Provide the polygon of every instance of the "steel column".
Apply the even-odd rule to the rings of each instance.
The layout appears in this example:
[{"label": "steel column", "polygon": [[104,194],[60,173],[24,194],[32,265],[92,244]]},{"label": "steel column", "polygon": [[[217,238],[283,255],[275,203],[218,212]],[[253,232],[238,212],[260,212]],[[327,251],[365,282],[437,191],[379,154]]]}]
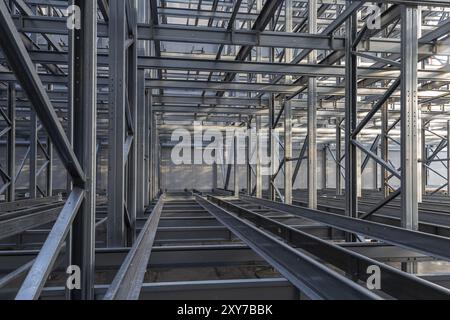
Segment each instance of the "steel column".
[{"label": "steel column", "polygon": [[322,149],[322,189],[325,190],[327,189],[327,146],[324,146]]},{"label": "steel column", "polygon": [[16,94],[15,83],[10,83],[8,86],[8,114],[10,130],[8,134],[8,140],[7,144],[8,148],[7,152],[8,174],[10,178],[7,196],[7,201],[11,202],[15,201],[16,177],[16,126]]},{"label": "steel column", "polygon": [[145,157],[145,135],[148,133],[145,126],[146,122],[146,111],[147,107],[145,83],[145,70],[138,70],[137,93],[137,114],[136,141],[135,145],[137,149],[137,172],[136,177],[137,181],[136,194],[136,216],[143,216],[145,208],[145,186],[146,182]]},{"label": "steel column", "polygon": [[[138,84],[138,76],[137,61],[138,53],[137,30],[137,24],[136,7],[135,9],[136,2],[128,0],[127,17],[127,25],[131,25],[132,32],[131,35],[127,35],[126,41],[132,41],[127,53],[128,62],[127,67],[127,92],[129,112],[131,118],[130,123],[132,127],[128,134],[133,136],[133,143],[130,150],[127,164],[128,168],[126,197],[128,213],[130,221],[129,232],[127,235],[129,244],[130,246],[134,242],[136,235],[135,225],[136,217],[136,208],[137,192],[142,192],[137,190],[137,163],[138,149],[141,142],[137,137],[140,130],[138,127],[138,102],[137,98],[138,92],[137,88]],[[143,176],[142,171],[139,175]]]},{"label": "steel column", "polygon": [[342,160],[341,151],[341,139],[342,141],[341,133],[341,119],[337,117],[336,122],[336,133],[335,160],[336,169],[335,173],[336,187],[336,195],[342,195],[342,184],[341,177],[342,173],[341,158]]},{"label": "steel column", "polygon": [[239,197],[239,179],[238,152],[239,154],[238,145],[238,133],[236,132],[234,134],[233,151],[233,155],[234,175],[234,189],[233,187],[235,197]]},{"label": "steel column", "polygon": [[[382,108],[381,115],[381,157],[384,162],[388,163],[389,157],[389,138],[388,140],[389,120],[388,116],[389,114],[389,104],[385,103]],[[389,173],[382,165],[381,168],[381,189],[386,199],[389,196],[390,190],[388,183],[388,179]]]},{"label": "steel column", "polygon": [[418,141],[417,137],[418,133],[417,127],[418,117],[417,84],[418,86],[417,72],[418,48],[417,7],[402,5],[401,14],[402,59],[401,104],[401,126],[402,130],[401,137],[401,159],[402,181],[402,226],[407,229],[418,230],[418,188],[421,188],[417,184],[418,180],[417,163]]},{"label": "steel column", "polygon": [[447,195],[450,196],[450,120],[448,121],[447,122],[447,184],[448,182],[447,189]]},{"label": "steel column", "polygon": [[[288,204],[292,204],[292,173],[293,169],[292,165],[292,155],[293,157],[292,148],[292,107],[291,102],[287,100],[285,95],[283,103],[284,105],[284,177],[284,203]],[[292,20],[293,16],[292,0],[285,0],[285,17],[286,21],[285,32],[292,32],[293,28],[293,24]],[[285,62],[289,64],[292,60],[293,54],[292,49],[285,49]],[[292,76],[287,74],[286,79],[286,83],[292,83]]]},{"label": "steel column", "polygon": [[38,153],[37,144],[38,135],[37,120],[37,116],[35,110],[30,110],[31,114],[30,119],[30,147],[29,166],[30,170],[29,171],[29,188],[30,198],[35,199],[37,196],[37,151]]},{"label": "steel column", "polygon": [[[357,178],[357,170],[361,170],[357,165],[357,152],[356,147],[352,142],[352,136],[357,124],[357,57],[353,53],[354,50],[353,45],[357,30],[357,15],[355,11],[348,19],[346,23],[346,32],[347,36],[346,49],[346,64],[345,68],[346,72],[345,85],[346,89],[345,130],[345,186],[346,214],[350,217],[357,217],[358,213],[357,196],[358,181]],[[347,1],[349,7],[353,1]]]},{"label": "steel column", "polygon": [[74,30],[73,42],[74,76],[74,99],[73,103],[74,111],[74,150],[81,164],[86,176],[86,182],[84,186],[84,199],[76,217],[73,222],[71,248],[71,263],[80,267],[81,271],[81,290],[71,290],[71,299],[82,300],[94,300],[95,270],[95,242],[96,182],[97,112],[97,22],[97,1],[74,0],[74,4],[80,7],[82,16],[82,27],[78,30]]},{"label": "steel column", "polygon": [[110,60],[109,71],[110,88],[109,106],[110,110],[109,139],[108,201],[107,242],[109,247],[123,246],[125,243],[125,218],[124,214],[125,194],[125,172],[124,153],[125,131],[126,95],[126,51],[125,41],[126,35],[126,26],[125,13],[126,1],[120,0],[110,0],[110,7],[109,34],[109,46],[110,50],[109,55]]}]

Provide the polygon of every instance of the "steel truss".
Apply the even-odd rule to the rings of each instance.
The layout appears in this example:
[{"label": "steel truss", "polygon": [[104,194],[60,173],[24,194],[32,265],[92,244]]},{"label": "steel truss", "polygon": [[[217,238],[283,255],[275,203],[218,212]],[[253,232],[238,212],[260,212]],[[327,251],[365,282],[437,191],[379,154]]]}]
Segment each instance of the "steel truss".
[{"label": "steel truss", "polygon": [[[285,298],[346,299],[449,299],[448,277],[417,276],[418,261],[449,260],[450,223],[448,207],[450,191],[450,96],[449,81],[450,1],[427,0],[415,1],[380,1],[379,13],[373,17],[369,1],[331,0],[222,1],[144,0],[57,1],[0,0],[0,213],[0,299],[144,299],[202,297],[265,298],[270,290]],[[207,128],[235,131],[230,148],[215,156],[235,158],[234,165],[213,165],[211,189],[166,193],[167,155],[173,129],[182,128],[192,133],[198,123]],[[240,268],[255,274],[256,265],[269,270],[267,278],[250,277],[244,280],[202,279],[152,283],[148,274],[163,267],[198,268],[206,266]],[[255,129],[257,137],[268,134],[268,154],[276,169],[268,176],[263,174],[263,147],[260,139],[245,141],[246,166],[236,165],[240,151],[237,136],[240,128]],[[367,280],[366,270],[369,265],[378,265],[391,284],[372,292],[360,284]],[[65,290],[63,282],[53,281],[50,274],[64,275],[70,265],[81,268],[81,289]],[[99,285],[95,280],[100,272],[109,272],[113,283]],[[391,259],[402,263],[402,271],[384,263]],[[368,175],[373,182],[369,191],[364,186]],[[375,29],[370,25],[372,17],[380,24]]]}]

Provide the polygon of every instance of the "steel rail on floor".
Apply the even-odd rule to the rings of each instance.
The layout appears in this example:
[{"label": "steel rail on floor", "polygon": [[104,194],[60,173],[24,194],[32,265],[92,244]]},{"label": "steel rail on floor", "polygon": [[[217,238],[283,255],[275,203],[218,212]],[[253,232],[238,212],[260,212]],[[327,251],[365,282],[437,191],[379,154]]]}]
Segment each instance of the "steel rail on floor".
[{"label": "steel rail on floor", "polygon": [[294,249],[288,245],[274,237],[260,230],[248,222],[233,215],[220,207],[200,196],[196,196],[197,201],[203,207],[223,224],[229,228],[232,232],[275,268],[305,295],[312,299],[371,299],[382,299],[378,295],[358,285],[336,272],[332,271],[307,255]]},{"label": "steel rail on floor", "polygon": [[329,225],[341,230],[368,236],[381,241],[423,253],[436,258],[450,261],[450,238],[405,229],[388,225],[349,217],[317,210],[313,210],[297,206],[284,204],[263,199],[256,198],[242,195],[241,198],[249,201],[275,210]]}]

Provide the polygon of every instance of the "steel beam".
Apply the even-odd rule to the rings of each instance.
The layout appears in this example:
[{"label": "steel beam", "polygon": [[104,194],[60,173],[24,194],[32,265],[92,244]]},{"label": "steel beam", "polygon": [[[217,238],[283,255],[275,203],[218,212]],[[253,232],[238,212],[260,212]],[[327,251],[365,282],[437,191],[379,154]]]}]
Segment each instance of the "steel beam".
[{"label": "steel beam", "polygon": [[15,201],[16,181],[16,94],[15,83],[10,83],[8,86],[8,117],[10,130],[8,134],[7,149],[7,154],[8,174],[10,178],[7,196],[7,201],[11,202]]},{"label": "steel beam", "polygon": [[[358,202],[357,193],[358,187],[357,170],[360,170],[357,165],[357,152],[356,147],[352,141],[352,136],[357,124],[357,57],[353,54],[354,50],[353,43],[357,30],[357,16],[355,11],[348,19],[346,23],[346,32],[348,39],[346,46],[346,75],[345,80],[346,94],[345,98],[346,102],[345,121],[345,193],[346,215],[349,217],[357,217],[358,213]],[[351,241],[355,239],[350,233],[347,240]],[[350,6],[355,3],[352,1],[347,1],[347,5]]]},{"label": "steel beam", "polygon": [[152,249],[164,202],[164,195],[162,195],[153,209],[146,223],[133,246],[130,250],[128,254],[103,298],[105,300],[138,300],[141,293],[141,289],[144,281],[144,277],[147,270],[148,263]]},{"label": "steel beam", "polygon": [[341,151],[342,147],[341,144],[342,140],[341,133],[341,119],[337,117],[336,122],[336,135],[335,156],[335,165],[336,163],[335,169],[335,173],[336,195],[342,195],[342,183],[341,178],[342,170],[341,159],[342,159],[341,155]]},{"label": "steel beam", "polygon": [[125,38],[127,37],[125,16],[124,14],[126,1],[120,0],[110,0],[110,5],[109,44],[110,52],[109,56],[110,60],[109,77],[110,75],[109,104],[110,111],[109,134],[109,160],[108,181],[113,182],[108,184],[108,200],[107,241],[109,247],[122,246],[125,244],[125,189],[126,181],[125,177],[124,146],[126,133],[125,128],[126,100],[126,55]]},{"label": "steel beam", "polygon": [[[317,183],[317,79],[314,77],[308,77],[308,112],[307,116],[308,136],[308,167],[307,171],[308,177],[307,181],[308,183],[308,207],[311,209],[317,209],[317,192],[318,188]],[[310,34],[317,34],[317,0],[309,0],[308,5],[308,29]],[[308,64],[317,64],[317,51],[312,50],[308,58]]]},{"label": "steel beam", "polygon": [[78,210],[82,204],[85,194],[83,190],[75,187],[61,212],[46,241],[21,287],[16,297],[16,300],[34,300],[38,299],[48,277],[56,260],[74,219],[77,214]]},{"label": "steel beam", "polygon": [[417,7],[402,5],[401,29],[402,47],[402,72],[401,89],[402,93],[401,102],[401,159],[402,181],[402,226],[408,229],[418,230],[418,188],[421,187],[417,185],[418,179],[417,160],[418,148],[418,126],[417,91],[418,79],[417,81],[418,42]]},{"label": "steel beam", "polygon": [[82,27],[78,30],[73,30],[72,43],[71,42],[74,62],[73,89],[74,149],[77,156],[80,160],[87,179],[84,190],[84,199],[78,214],[75,218],[71,232],[71,263],[80,267],[81,271],[81,289],[70,291],[71,298],[77,300],[94,300],[95,258],[95,224],[96,192],[96,185],[97,107],[96,85],[97,79],[97,1],[89,1],[75,0],[74,4],[81,8],[82,18]]},{"label": "steel beam", "polygon": [[450,261],[450,254],[446,248],[450,243],[450,239],[445,237],[438,236],[430,234],[374,222],[366,221],[341,215],[317,210],[313,210],[302,207],[272,202],[268,200],[255,198],[242,195],[241,199],[273,209],[300,217],[308,219],[334,227],[347,232],[360,234],[391,244],[422,253],[426,255],[449,261]]},{"label": "steel beam", "polygon": [[11,68],[14,72],[18,81],[27,94],[32,103],[34,108],[47,132],[52,138],[63,164],[67,170],[72,176],[75,184],[82,186],[85,181],[84,173],[71,147],[66,135],[47,94],[43,89],[44,88],[27,51],[15,26],[5,2],[0,0],[0,32],[4,35],[0,39],[0,45],[8,61]]},{"label": "steel beam", "polygon": [[311,299],[380,299],[377,295],[351,281],[339,274],[326,267],[300,251],[294,249],[276,238],[265,233],[248,222],[231,214],[218,206],[202,198],[197,196],[197,202],[228,228],[251,248],[275,268],[287,279],[303,293]]},{"label": "steel beam", "polygon": [[136,177],[137,181],[136,196],[136,213],[137,217],[143,217],[146,204],[145,196],[146,196],[145,190],[146,180],[145,160],[146,136],[148,134],[148,128],[146,128],[146,118],[149,114],[147,112],[147,92],[145,88],[145,73],[143,70],[139,70],[137,84],[138,84],[137,93],[137,120],[136,135],[137,161],[137,173]]}]

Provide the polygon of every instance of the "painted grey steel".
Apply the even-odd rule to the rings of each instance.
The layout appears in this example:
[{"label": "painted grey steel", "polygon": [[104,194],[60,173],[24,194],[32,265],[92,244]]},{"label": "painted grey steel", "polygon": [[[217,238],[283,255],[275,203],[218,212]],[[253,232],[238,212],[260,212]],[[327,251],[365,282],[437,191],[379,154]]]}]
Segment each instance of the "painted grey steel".
[{"label": "painted grey steel", "polygon": [[[308,171],[307,169],[308,177],[308,207],[311,209],[317,209],[317,191],[318,187],[317,174],[317,98],[317,79],[313,77],[308,77],[308,118],[307,122],[308,130]],[[308,5],[308,29],[310,34],[317,34],[317,0],[309,0]],[[313,64],[317,64],[317,51],[312,50],[308,58],[308,63]]]},{"label": "painted grey steel", "polygon": [[418,40],[417,7],[408,6],[402,5],[402,14],[401,18],[402,26],[402,73],[401,88],[402,92],[401,105],[401,128],[402,132],[401,137],[402,199],[402,226],[408,229],[418,230],[418,188],[421,188],[418,184],[418,130],[417,92],[418,88],[417,71],[416,64],[418,60]]},{"label": "painted grey steel", "polygon": [[[437,299],[447,299],[450,295],[450,290],[438,286],[389,266],[347,249],[321,239],[262,215],[232,202],[214,197],[210,197],[210,200],[222,207],[253,223],[258,227],[266,230],[282,238],[289,243],[345,271],[346,275],[354,277],[363,282],[367,281],[368,276],[367,269],[370,266],[378,266],[383,274],[383,283],[380,290],[397,299],[422,299],[433,296]],[[416,287],[416,289],[407,293],[404,289],[406,287],[411,288]],[[353,260],[353,264],[348,262]]]},{"label": "painted grey steel", "polygon": [[[357,152],[356,147],[353,142],[352,136],[357,124],[357,67],[357,57],[351,52],[355,51],[353,45],[354,38],[357,30],[357,22],[356,13],[352,13],[346,22],[346,31],[349,37],[346,46],[346,75],[345,82],[346,94],[345,99],[346,103],[345,122],[345,193],[346,215],[349,217],[357,217],[358,211],[358,198],[357,191],[358,187],[357,170],[359,170],[357,160]],[[350,241],[355,240],[353,235],[349,234],[347,240]],[[347,1],[347,5],[350,6],[354,4],[354,1]]]},{"label": "painted grey steel", "polygon": [[336,214],[328,213],[316,210],[311,210],[306,208],[278,203],[274,203],[267,200],[254,198],[241,195],[241,198],[279,211],[288,213],[332,226],[345,231],[369,236],[384,242],[396,245],[426,254],[441,259],[450,260],[450,255],[447,248],[450,241],[449,238],[437,236],[421,232],[391,226],[384,224],[366,221]]},{"label": "painted grey steel", "polygon": [[141,289],[144,281],[144,277],[147,270],[148,261],[149,261],[157,229],[160,219],[162,208],[164,204],[164,195],[162,195],[153,209],[137,239],[121,266],[108,290],[103,298],[105,300],[138,300],[141,293]]},{"label": "painted grey steel", "polygon": [[126,33],[126,17],[124,14],[127,1],[113,0],[109,3],[110,7],[110,21],[116,21],[109,27],[110,43],[110,68],[109,72],[110,82],[110,101],[109,105],[110,111],[109,140],[109,171],[108,180],[115,182],[108,184],[108,214],[107,227],[108,247],[121,246],[125,244],[125,194],[126,184],[125,173],[124,148],[126,132],[125,123],[126,103],[126,55],[125,41]]},{"label": "painted grey steel", "polygon": [[366,289],[352,282],[339,274],[328,269],[305,254],[292,248],[274,237],[261,231],[248,222],[240,218],[234,216],[218,206],[201,197],[197,196],[197,201],[223,224],[227,227],[250,247],[279,271],[287,279],[303,293],[312,299],[380,299],[380,297]]},{"label": "painted grey steel", "polygon": [[74,30],[72,46],[75,72],[74,77],[73,105],[74,109],[73,119],[74,123],[74,139],[73,144],[75,152],[85,173],[87,180],[84,186],[84,199],[79,211],[73,222],[70,234],[71,238],[70,251],[72,264],[79,266],[81,271],[81,290],[72,290],[70,294],[72,299],[79,300],[92,300],[94,296],[93,288],[95,281],[95,234],[96,182],[96,170],[97,154],[96,150],[97,142],[97,99],[96,95],[97,73],[97,45],[96,41],[97,17],[97,5],[96,1],[87,2],[78,0],[73,3],[81,8],[82,15],[82,29]]},{"label": "painted grey steel", "polygon": [[60,214],[54,226],[38,256],[16,296],[16,300],[34,300],[38,299],[40,294],[51,271],[53,265],[68,233],[72,223],[79,209],[82,204],[85,193],[83,190],[75,187]]},{"label": "painted grey steel", "polygon": [[0,44],[5,55],[19,82],[26,92],[43,125],[51,137],[66,168],[73,178],[74,182],[78,185],[83,185],[85,178],[84,173],[71,147],[49,99],[37,74],[33,64],[10,15],[4,1],[0,1],[0,31],[4,36],[1,37]]}]

